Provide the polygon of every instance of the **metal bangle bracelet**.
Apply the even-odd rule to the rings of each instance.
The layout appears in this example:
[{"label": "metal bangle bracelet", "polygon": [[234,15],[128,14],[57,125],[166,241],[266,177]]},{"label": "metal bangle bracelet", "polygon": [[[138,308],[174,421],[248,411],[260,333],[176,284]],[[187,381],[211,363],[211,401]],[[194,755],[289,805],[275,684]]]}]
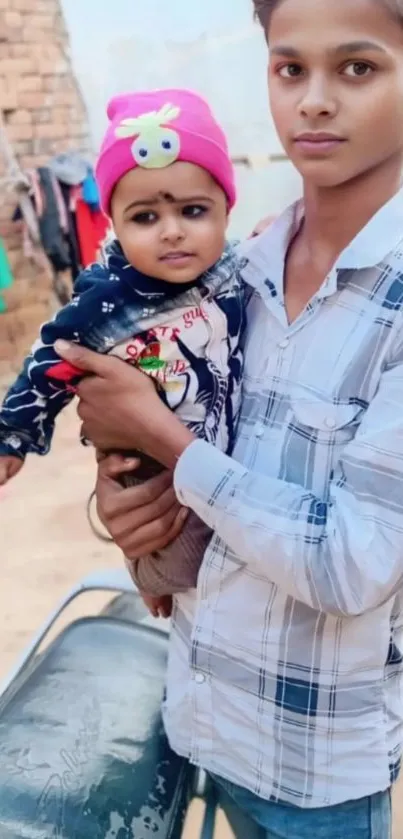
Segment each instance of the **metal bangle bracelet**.
[{"label": "metal bangle bracelet", "polygon": [[97,538],[103,542],[112,543],[114,542],[113,538],[105,533],[102,532],[93,519],[93,501],[96,497],[96,492],[97,491],[93,490],[90,495],[88,499],[86,508],[87,518],[89,524],[92,531]]}]

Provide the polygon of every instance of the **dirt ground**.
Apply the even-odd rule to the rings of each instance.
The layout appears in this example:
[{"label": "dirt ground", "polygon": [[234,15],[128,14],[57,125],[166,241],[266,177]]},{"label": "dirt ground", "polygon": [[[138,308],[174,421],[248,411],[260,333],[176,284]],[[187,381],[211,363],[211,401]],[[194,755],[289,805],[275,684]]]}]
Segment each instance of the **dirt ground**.
[{"label": "dirt ground", "polygon": [[[119,567],[121,561],[119,551],[112,546],[97,541],[89,530],[85,512],[86,502],[94,481],[93,453],[77,444],[78,427],[74,412],[70,410],[60,419],[54,447],[51,455],[45,458],[31,457],[18,477],[0,492],[2,563],[0,594],[0,679],[12,665],[16,657],[30,637],[66,590],[84,574],[101,567]],[[395,828],[394,839],[403,839],[403,780],[395,793]],[[197,810],[192,815],[187,832],[188,839],[196,839],[199,814]],[[229,834],[224,821],[220,819],[218,834],[221,839],[228,839]],[[90,596],[89,608],[96,610],[100,604],[98,596]]]}]

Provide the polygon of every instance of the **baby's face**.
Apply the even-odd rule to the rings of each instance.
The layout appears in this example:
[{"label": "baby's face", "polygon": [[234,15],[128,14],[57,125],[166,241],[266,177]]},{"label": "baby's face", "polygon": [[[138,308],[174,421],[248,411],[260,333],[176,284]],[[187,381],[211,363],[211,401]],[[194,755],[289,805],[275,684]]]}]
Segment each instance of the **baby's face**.
[{"label": "baby's face", "polygon": [[114,191],[111,204],[112,221],[116,235],[130,264],[145,275],[173,283],[190,283],[213,266],[223,253],[228,217],[226,196],[208,172],[193,164],[178,161],[163,169],[146,170],[139,167],[128,172],[119,182]]}]

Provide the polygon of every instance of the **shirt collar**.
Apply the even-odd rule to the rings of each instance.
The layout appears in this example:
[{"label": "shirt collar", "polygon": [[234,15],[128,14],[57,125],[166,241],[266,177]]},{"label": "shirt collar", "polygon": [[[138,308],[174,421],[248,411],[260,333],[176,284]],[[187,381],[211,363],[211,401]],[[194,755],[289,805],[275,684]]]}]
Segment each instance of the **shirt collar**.
[{"label": "shirt collar", "polygon": [[[257,237],[242,244],[238,252],[241,260],[241,273],[245,282],[263,293],[263,289],[268,290],[271,296],[282,293],[282,289],[285,259],[290,242],[297,231],[303,219],[304,212],[303,201],[298,201],[286,209],[267,230]],[[337,272],[347,270],[359,270],[375,266],[382,262],[385,257],[394,250],[403,238],[403,187],[393,198],[383,205],[339,256],[323,287],[328,293],[335,289],[337,282]]]},{"label": "shirt collar", "polygon": [[383,261],[385,257],[395,249],[403,237],[403,188],[396,193],[396,195],[380,208],[342,253],[338,259],[335,267],[342,270],[347,269],[359,270],[376,266]]}]

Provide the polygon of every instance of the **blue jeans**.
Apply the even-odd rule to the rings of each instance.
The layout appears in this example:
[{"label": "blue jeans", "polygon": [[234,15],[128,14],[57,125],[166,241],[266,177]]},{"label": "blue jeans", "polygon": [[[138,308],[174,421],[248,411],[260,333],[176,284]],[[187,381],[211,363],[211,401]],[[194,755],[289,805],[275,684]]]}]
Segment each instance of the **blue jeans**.
[{"label": "blue jeans", "polygon": [[214,777],[220,804],[225,813],[235,835],[236,839],[391,839],[392,822],[390,790],[360,800],[348,802],[330,807],[314,809],[302,809],[288,804],[265,801],[252,793],[225,780]]}]

